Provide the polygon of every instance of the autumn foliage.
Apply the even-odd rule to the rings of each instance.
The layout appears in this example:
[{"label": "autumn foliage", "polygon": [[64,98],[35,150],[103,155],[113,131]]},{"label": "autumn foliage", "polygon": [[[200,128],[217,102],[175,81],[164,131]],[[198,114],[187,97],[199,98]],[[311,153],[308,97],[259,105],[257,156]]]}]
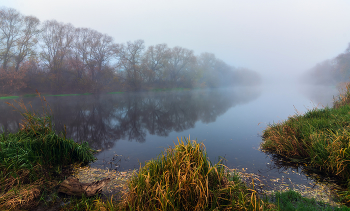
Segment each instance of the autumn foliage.
[{"label": "autumn foliage", "polygon": [[196,56],[193,51],[179,46],[171,48],[164,44],[146,47],[143,40],[118,44],[114,42],[112,37],[89,28],[76,28],[72,25],[59,22],[55,20],[40,22],[36,17],[23,15],[14,9],[2,8],[0,12],[0,95],[11,95],[17,93],[32,93],[37,90],[43,93],[51,92],[56,93],[83,92],[132,91],[148,90],[156,88],[162,88],[225,87],[240,84],[245,84],[248,78],[250,84],[259,84],[260,76],[245,69],[233,67],[216,58],[214,54],[206,53]]},{"label": "autumn foliage", "polygon": [[26,73],[25,69],[22,69],[18,71],[12,70],[5,71],[4,69],[0,68],[0,87],[1,93],[7,95],[11,95],[17,93],[27,87],[27,84],[25,76],[26,76]]}]

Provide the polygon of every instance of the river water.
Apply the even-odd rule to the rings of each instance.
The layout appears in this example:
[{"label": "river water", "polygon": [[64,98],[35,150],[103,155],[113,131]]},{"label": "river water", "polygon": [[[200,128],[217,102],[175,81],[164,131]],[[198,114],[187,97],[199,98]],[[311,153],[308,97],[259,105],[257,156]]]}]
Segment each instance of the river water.
[{"label": "river water", "polygon": [[[301,114],[312,108],[326,106],[332,106],[333,95],[337,94],[336,87],[325,87],[287,85],[278,86],[239,87],[228,89],[154,92],[136,93],[63,96],[45,96],[52,110],[56,130],[62,131],[66,124],[67,137],[71,138],[78,142],[87,141],[93,148],[101,150],[96,156],[98,160],[90,165],[94,167],[114,169],[121,171],[137,168],[146,161],[156,157],[167,147],[177,143],[177,138],[190,137],[204,143],[210,160],[214,163],[224,157],[226,167],[241,169],[248,173],[257,174],[269,181],[286,176],[291,182],[299,184],[308,184],[310,179],[298,168],[289,168],[278,162],[278,158],[265,154],[259,150],[262,132],[269,123],[284,121],[290,116],[297,113]],[[0,100],[0,108],[1,112],[0,125],[2,130],[17,131],[21,116],[5,103],[14,100]],[[41,101],[36,97],[27,97],[22,99],[26,103],[30,102],[34,110],[42,110]]]}]

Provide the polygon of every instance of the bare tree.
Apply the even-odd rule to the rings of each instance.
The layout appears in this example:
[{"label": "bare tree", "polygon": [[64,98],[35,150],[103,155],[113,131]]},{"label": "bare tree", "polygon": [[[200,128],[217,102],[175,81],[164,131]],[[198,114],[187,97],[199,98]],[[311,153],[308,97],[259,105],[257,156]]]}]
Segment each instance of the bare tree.
[{"label": "bare tree", "polygon": [[169,80],[172,84],[172,86],[176,86],[176,82],[177,84],[181,79],[184,80],[187,74],[193,66],[196,60],[196,58],[194,55],[192,50],[190,50],[180,47],[175,47],[171,49],[170,59],[168,60],[167,67],[167,75]]},{"label": "bare tree", "polygon": [[39,28],[40,21],[36,17],[30,16],[25,16],[23,20],[23,27],[21,35],[17,42],[14,55],[15,65],[15,70],[18,71],[21,63],[28,57],[32,57],[32,56],[36,55],[35,47],[38,42],[38,36],[40,32]]},{"label": "bare tree", "polygon": [[170,50],[166,44],[157,44],[159,45],[147,47],[148,48],[143,57],[142,63],[143,65],[143,72],[142,70],[144,80],[150,83],[159,82],[163,80],[164,78],[165,68],[169,58],[170,58]]},{"label": "bare tree", "polygon": [[105,71],[110,70],[109,62],[114,55],[115,49],[115,44],[113,44],[113,38],[109,36],[87,28],[78,28],[75,32],[76,35],[72,50],[71,60],[74,61],[74,64],[79,64],[75,69],[76,75],[81,79],[84,73],[89,76],[89,80],[92,84],[94,90],[99,88],[95,86],[102,82],[101,77]]},{"label": "bare tree", "polygon": [[200,86],[213,87],[218,87],[220,82],[219,79],[219,74],[217,71],[218,60],[216,58],[214,54],[208,53],[202,53],[198,58],[197,62],[198,66],[197,70],[198,72],[198,78],[199,76],[198,82],[202,85]]},{"label": "bare tree", "polygon": [[142,75],[141,71],[142,55],[144,48],[145,50],[144,41],[142,40],[137,40],[134,42],[127,42],[127,45],[121,44],[118,50],[118,55],[117,53],[119,60],[118,65],[119,69],[125,73],[126,77],[127,84],[134,90],[139,90],[141,87],[142,80],[141,75]]},{"label": "bare tree", "polygon": [[74,72],[76,82],[83,79],[86,74],[88,73],[88,69],[89,59],[91,58],[90,53],[90,47],[91,31],[93,30],[86,28],[77,28],[75,31],[75,39],[73,43],[73,46],[70,61],[72,69]]},{"label": "bare tree", "polygon": [[[92,36],[90,40],[90,57],[89,62],[90,70],[95,70],[100,74],[102,70],[105,65],[107,65],[113,54],[113,38],[105,34],[102,34],[96,31],[92,31]],[[96,75],[93,71],[92,74],[92,79],[95,79]]]},{"label": "bare tree", "polygon": [[53,75],[56,87],[54,88],[60,88],[62,84],[62,73],[64,66],[64,60],[68,57],[72,47],[72,42],[74,41],[75,31],[74,27],[70,24],[66,24],[60,23],[54,20],[44,22],[41,35],[41,45],[42,49],[41,53],[41,57],[46,67]]},{"label": "bare tree", "polygon": [[6,71],[11,58],[13,58],[13,49],[20,38],[21,34],[21,30],[23,23],[23,19],[21,14],[14,9],[7,9],[5,8],[0,10],[0,32],[1,30],[0,39],[0,57],[2,64],[2,68]]}]

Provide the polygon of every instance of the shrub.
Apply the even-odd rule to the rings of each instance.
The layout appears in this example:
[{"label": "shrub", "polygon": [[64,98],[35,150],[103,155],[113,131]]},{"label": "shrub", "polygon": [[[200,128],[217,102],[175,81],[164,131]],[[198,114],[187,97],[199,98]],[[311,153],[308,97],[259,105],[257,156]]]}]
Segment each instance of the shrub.
[{"label": "shrub", "polygon": [[257,196],[255,191],[251,189],[247,189],[239,180],[235,180],[225,173],[225,167],[220,162],[213,166],[207,157],[203,143],[198,143],[187,138],[185,142],[181,138],[175,146],[167,149],[155,159],[146,163],[144,167],[140,168],[139,173],[132,178],[129,184],[129,191],[125,197],[124,206],[125,210],[202,210],[219,208],[240,210],[249,208],[251,210],[259,209],[263,204]]}]

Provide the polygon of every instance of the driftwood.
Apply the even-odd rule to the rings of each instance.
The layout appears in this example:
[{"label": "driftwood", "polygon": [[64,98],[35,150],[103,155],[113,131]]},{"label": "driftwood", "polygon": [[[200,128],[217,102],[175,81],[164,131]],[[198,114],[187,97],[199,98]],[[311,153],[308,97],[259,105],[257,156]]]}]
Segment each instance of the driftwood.
[{"label": "driftwood", "polygon": [[58,190],[58,192],[64,193],[68,195],[80,196],[84,195],[88,197],[95,195],[98,193],[101,193],[103,187],[109,183],[110,182],[110,178],[106,178],[99,181],[97,181],[90,183],[81,183],[77,178],[70,176],[60,184],[60,186]]}]

